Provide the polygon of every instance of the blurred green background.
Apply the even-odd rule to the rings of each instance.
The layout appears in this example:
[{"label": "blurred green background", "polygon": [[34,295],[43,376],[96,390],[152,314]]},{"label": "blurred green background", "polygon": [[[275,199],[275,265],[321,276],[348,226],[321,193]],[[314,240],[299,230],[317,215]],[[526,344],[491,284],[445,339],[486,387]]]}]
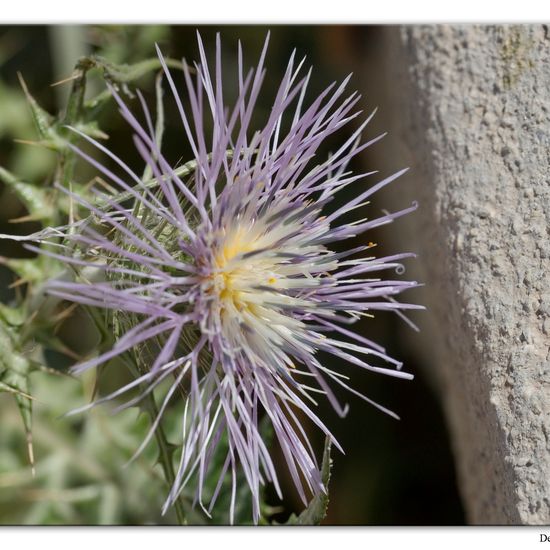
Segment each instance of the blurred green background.
[{"label": "blurred green background", "polygon": [[[98,407],[88,414],[62,419],[61,414],[90,400],[95,382],[93,373],[79,380],[37,372],[30,378],[35,399],[33,429],[36,476],[32,478],[21,420],[13,396],[0,392],[0,524],[142,524],[173,523],[174,515],[159,516],[166,490],[153,442],[137,462],[122,468],[147,432],[148,420],[134,409],[112,416],[107,407]],[[327,403],[321,403],[319,413],[345,449],[345,457],[335,450],[329,509],[324,524],[353,525],[454,525],[464,523],[448,436],[434,387],[412,349],[408,348],[402,335],[411,329],[389,312],[361,322],[359,329],[370,338],[382,344],[416,376],[412,383],[370,374],[342,365],[332,365],[350,374],[353,387],[400,414],[401,420],[396,422],[360,400],[336,391],[352,407],[347,418],[341,421]],[[51,151],[14,140],[37,140],[30,112],[16,73],[21,73],[33,97],[52,115],[63,110],[71,83],[51,85],[70,76],[78,57],[95,53],[117,64],[138,62],[155,56],[154,44],[158,42],[164,54],[178,59],[197,60],[196,26],[13,26],[0,28],[0,164],[26,182],[51,184],[57,156]],[[333,81],[340,81],[352,71],[355,75],[349,87],[363,94],[362,107],[367,113],[377,106],[384,112],[383,97],[376,97],[376,75],[370,71],[365,60],[383,55],[376,26],[272,26],[267,63],[268,71],[255,115],[259,122],[269,111],[272,98],[293,48],[314,67],[309,92],[310,99]],[[255,66],[268,28],[255,26],[198,27],[211,56],[217,30],[222,33],[224,74],[228,103],[235,98],[237,41],[242,40],[246,66]],[[128,128],[110,101],[98,115],[99,126],[109,137],[108,146],[133,166],[141,166]],[[0,233],[26,234],[42,227],[36,222],[12,222],[26,215],[25,208],[11,189],[0,184]],[[96,336],[77,310],[59,329],[59,337],[74,354],[93,353]],[[172,162],[192,158],[172,99],[165,93],[166,117],[165,149]],[[281,467],[286,499],[280,504],[268,487],[268,500],[278,511],[273,518],[283,522],[291,512],[300,512],[301,505]],[[392,146],[390,135],[353,162],[355,171],[378,169],[377,156]],[[10,269],[0,265],[0,301],[12,303],[25,288],[11,285],[17,279]],[[398,222],[364,237],[379,243],[379,255],[401,252],[382,245],[389,231],[399,232]],[[129,86],[142,89],[149,104],[154,104],[154,71]],[[0,241],[0,256],[24,258],[31,256],[20,245]],[[47,357],[49,367],[63,371],[74,359],[53,351]],[[176,431],[180,412],[177,404],[168,410],[166,432]],[[110,370],[101,381],[103,390],[117,387],[123,376]],[[98,74],[89,72],[88,94],[95,96],[104,86]],[[84,184],[95,175],[88,165],[78,163],[75,178]],[[352,125],[324,147],[325,155],[354,130]],[[322,435],[307,427],[320,455],[322,448]],[[365,137],[373,137],[385,129],[375,120]],[[128,104],[137,111],[139,101],[128,96]],[[378,212],[385,207],[374,198],[372,207]],[[397,158],[395,170],[404,167]],[[415,300],[414,291],[406,298]]]}]

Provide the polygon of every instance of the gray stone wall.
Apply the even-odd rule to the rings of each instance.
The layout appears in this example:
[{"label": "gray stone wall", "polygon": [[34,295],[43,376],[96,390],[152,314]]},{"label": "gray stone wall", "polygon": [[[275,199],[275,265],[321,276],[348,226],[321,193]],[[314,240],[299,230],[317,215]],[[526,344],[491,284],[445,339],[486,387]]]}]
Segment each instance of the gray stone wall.
[{"label": "gray stone wall", "polygon": [[375,74],[393,150],[384,163],[396,169],[408,164],[413,170],[386,196],[401,208],[415,198],[420,204],[419,211],[393,228],[407,248],[418,252],[420,257],[410,269],[426,286],[420,299],[430,310],[419,321],[423,332],[413,337],[446,410],[464,503],[470,523],[550,523],[550,92],[550,32],[545,26],[440,26],[387,27],[381,30],[384,56],[374,55],[367,72]]}]

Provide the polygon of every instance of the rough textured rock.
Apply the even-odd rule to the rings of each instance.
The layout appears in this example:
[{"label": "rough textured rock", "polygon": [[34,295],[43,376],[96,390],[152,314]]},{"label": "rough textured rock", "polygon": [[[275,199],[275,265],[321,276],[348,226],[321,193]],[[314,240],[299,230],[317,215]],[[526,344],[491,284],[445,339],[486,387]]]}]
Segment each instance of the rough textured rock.
[{"label": "rough textured rock", "polygon": [[382,32],[385,54],[379,66],[385,94],[381,107],[391,106],[392,118],[388,122],[396,149],[391,160],[395,170],[395,161],[408,162],[413,169],[399,189],[399,206],[415,197],[420,203],[419,212],[403,221],[398,237],[421,255],[413,269],[426,286],[422,300],[430,310],[420,322],[423,332],[416,339],[440,393],[448,417],[462,495],[470,523],[550,524],[550,83],[550,32],[544,25],[529,26],[462,26],[386,27]]}]

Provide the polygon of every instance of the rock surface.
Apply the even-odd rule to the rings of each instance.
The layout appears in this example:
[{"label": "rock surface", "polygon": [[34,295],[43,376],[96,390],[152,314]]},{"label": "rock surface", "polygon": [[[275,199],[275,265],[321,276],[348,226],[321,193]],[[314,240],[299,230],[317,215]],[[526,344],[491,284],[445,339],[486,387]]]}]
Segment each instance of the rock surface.
[{"label": "rock surface", "polygon": [[419,212],[400,223],[397,239],[420,254],[412,273],[427,284],[420,300],[430,309],[420,322],[422,332],[416,340],[445,407],[457,464],[459,482],[469,522],[488,524],[550,524],[550,54],[550,32],[546,26],[439,26],[387,27],[382,30],[384,58],[378,60],[385,99],[379,105],[392,110],[389,126],[395,148],[391,160],[394,170],[408,162],[412,169],[397,193],[390,193],[402,208],[404,201],[419,200]]}]

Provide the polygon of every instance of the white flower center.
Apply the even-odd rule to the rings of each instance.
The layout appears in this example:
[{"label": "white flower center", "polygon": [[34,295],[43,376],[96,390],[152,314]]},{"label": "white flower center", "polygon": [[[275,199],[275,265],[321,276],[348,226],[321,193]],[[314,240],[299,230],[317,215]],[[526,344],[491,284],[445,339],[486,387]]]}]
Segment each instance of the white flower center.
[{"label": "white flower center", "polygon": [[296,337],[305,330],[306,325],[292,313],[310,311],[316,304],[307,298],[307,290],[318,286],[323,272],[332,267],[325,263],[320,267],[320,259],[325,259],[326,249],[319,245],[310,245],[311,233],[302,231],[302,220],[268,225],[267,220],[273,219],[273,212],[263,218],[252,220],[235,220],[234,224],[226,228],[223,238],[216,253],[209,290],[215,297],[214,303],[217,310],[224,339],[237,350],[245,345],[259,355],[263,355],[267,344],[286,347],[300,345]]}]

